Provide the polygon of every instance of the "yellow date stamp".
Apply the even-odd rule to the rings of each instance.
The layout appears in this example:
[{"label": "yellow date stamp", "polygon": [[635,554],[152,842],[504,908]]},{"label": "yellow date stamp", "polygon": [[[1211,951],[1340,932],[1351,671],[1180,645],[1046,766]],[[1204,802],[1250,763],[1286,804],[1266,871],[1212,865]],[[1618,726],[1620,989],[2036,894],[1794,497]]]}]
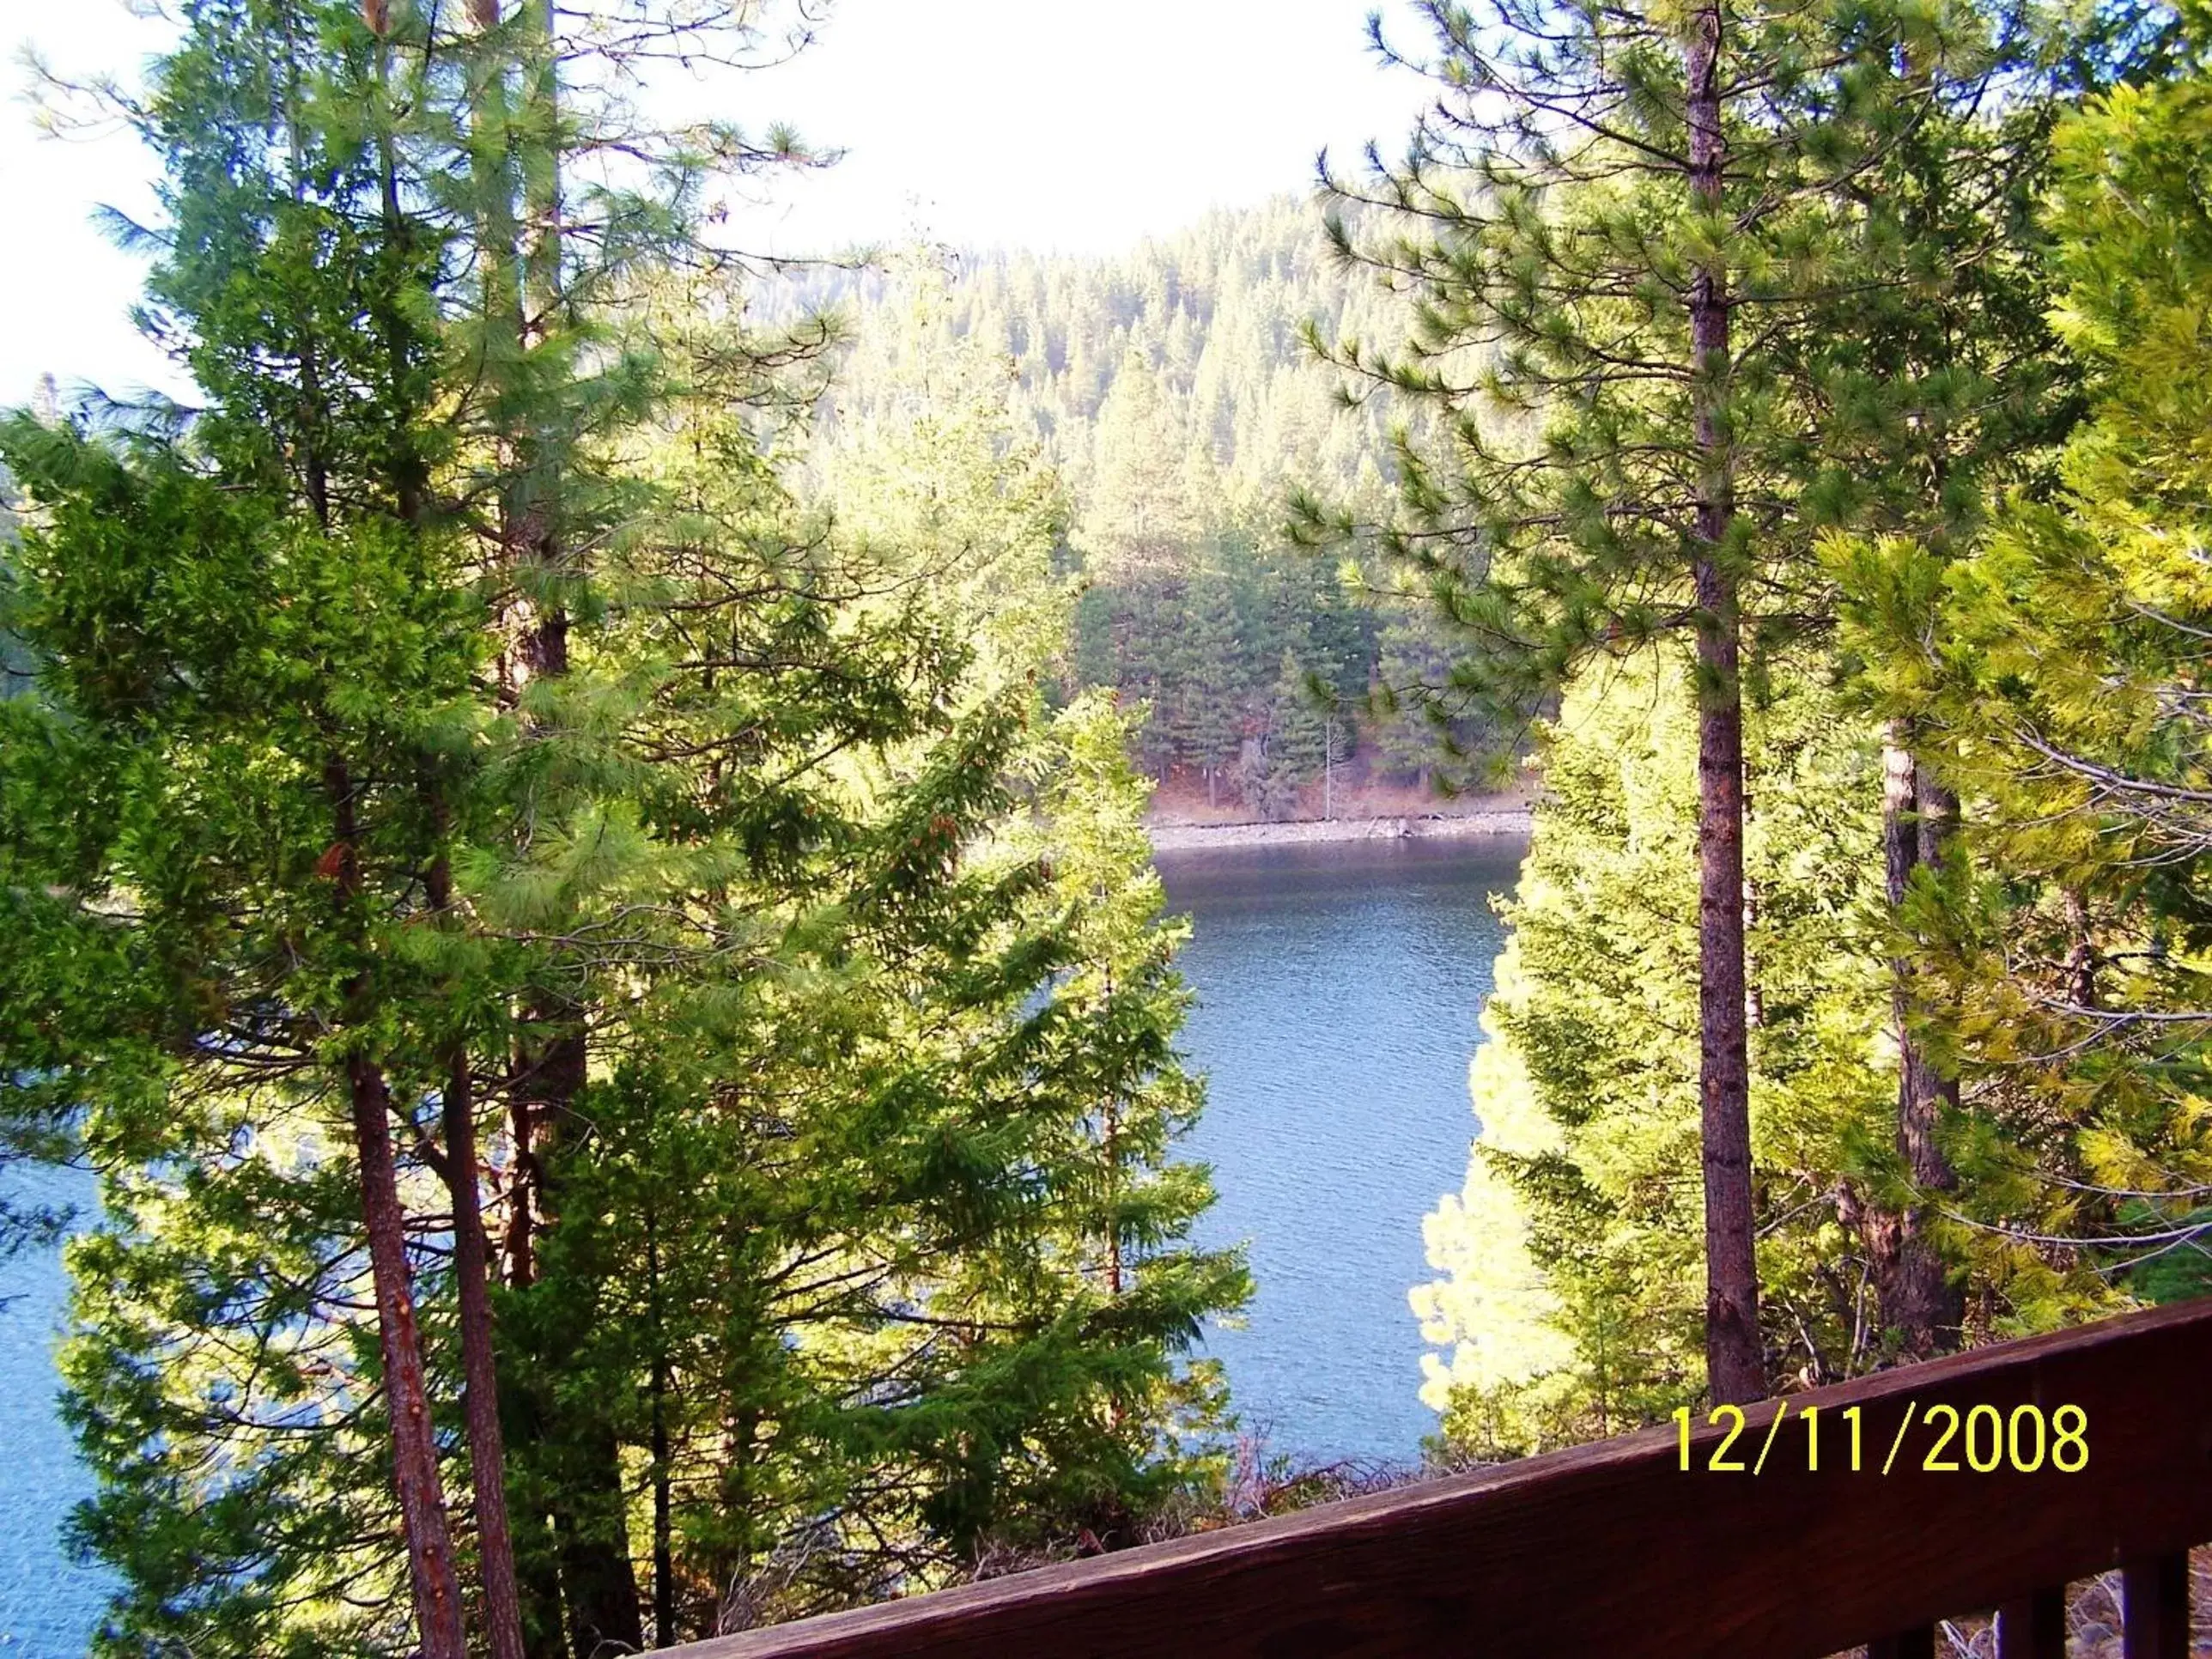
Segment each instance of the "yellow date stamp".
[{"label": "yellow date stamp", "polygon": [[[1747,1437],[1747,1418],[1741,1406],[1719,1405],[1707,1414],[1706,1425],[1727,1431],[1717,1443],[1693,1449],[1692,1411],[1686,1407],[1675,1409],[1681,1471],[1759,1474],[1767,1468],[1789,1422],[1788,1447],[1778,1455],[1791,1465],[1802,1453],[1805,1472],[1890,1473],[1900,1467],[1931,1473],[2081,1472],[2089,1457],[2087,1413],[2079,1405],[2062,1405],[2046,1413],[2038,1404],[2024,1403],[2007,1412],[1985,1402],[1962,1410],[1945,1401],[1922,1407],[1911,1400],[1885,1449],[1878,1434],[1869,1436],[1862,1406],[1826,1413],[1816,1406],[1794,1411],[1784,1399],[1763,1433]],[[1693,1460],[1694,1449],[1704,1452],[1703,1462]]]}]

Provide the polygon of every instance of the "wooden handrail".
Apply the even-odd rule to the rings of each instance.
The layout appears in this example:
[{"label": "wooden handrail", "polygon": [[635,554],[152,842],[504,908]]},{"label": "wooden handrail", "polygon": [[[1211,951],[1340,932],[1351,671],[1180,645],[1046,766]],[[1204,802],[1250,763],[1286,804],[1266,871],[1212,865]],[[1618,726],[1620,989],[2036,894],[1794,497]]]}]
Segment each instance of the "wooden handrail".
[{"label": "wooden handrail", "polygon": [[[2130,1659],[2186,1659],[2186,1550],[2212,1539],[2212,1298],[2008,1343],[1749,1407],[1731,1449],[1743,1473],[1712,1472],[1725,1428],[1698,1427],[1690,1444],[1690,1472],[1674,1429],[1660,1429],[1287,1516],[673,1650],[688,1659],[929,1659],[930,1656],[1007,1656],[1007,1659],[1295,1659],[1295,1656],[1481,1655],[1484,1659],[1813,1659],[1869,1642],[1875,1656],[1925,1653],[1937,1619],[2005,1605],[2002,1650],[2008,1659],[2063,1656],[2054,1596],[2070,1580],[2124,1568]],[[1968,1468],[1961,1435],[1948,1443],[1957,1473],[1924,1468],[1950,1407],[1964,1425],[1977,1406],[1994,1408],[1996,1422],[2008,1428],[2018,1407],[2033,1408],[2045,1428],[2041,1466],[2014,1468],[2008,1449],[1999,1468]],[[2053,1463],[2052,1419],[2063,1407],[2086,1417],[2087,1465],[2067,1473]],[[1808,1413],[1817,1408],[1819,1469],[1808,1469]],[[1986,1461],[1991,1413],[1974,1414],[1977,1455]],[[1849,1412],[1857,1407],[1861,1469],[1850,1468]],[[2020,1461],[2034,1450],[2021,1414]]]}]

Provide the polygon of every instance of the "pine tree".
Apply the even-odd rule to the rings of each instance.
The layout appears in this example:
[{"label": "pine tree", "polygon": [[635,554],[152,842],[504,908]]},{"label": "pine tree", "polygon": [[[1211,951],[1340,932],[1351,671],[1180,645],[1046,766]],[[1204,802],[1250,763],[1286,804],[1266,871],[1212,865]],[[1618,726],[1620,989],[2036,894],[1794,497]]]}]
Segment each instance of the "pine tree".
[{"label": "pine tree", "polygon": [[[0,707],[0,886],[26,947],[0,968],[11,1006],[52,1012],[0,1027],[10,1135],[82,1115],[111,1220],[80,1246],[70,1415],[102,1481],[82,1535],[123,1574],[109,1645],[179,1641],[203,1653],[461,1651],[465,1617],[495,1650],[560,1656],[644,1638],[643,1557],[656,1638],[704,1633],[935,1582],[1000,1539],[1130,1519],[1201,1470],[1173,1426],[1205,1424],[1218,1391],[1178,1359],[1200,1314],[1242,1295],[1242,1270],[1179,1243],[1206,1189],[1164,1150],[1196,1099],[1165,1046],[1179,1009],[1152,911],[1072,907],[1020,818],[1077,758],[1042,738],[1034,660],[1058,599],[1031,586],[1054,536],[1048,491],[984,410],[937,482],[943,515],[884,510],[869,538],[843,535],[790,500],[753,418],[808,401],[775,376],[823,335],[748,336],[739,288],[698,270],[687,165],[669,197],[561,199],[564,156],[607,126],[556,81],[545,12],[241,3],[199,9],[139,118],[171,167],[167,246],[150,314],[210,394],[190,428],[110,440],[19,420],[4,441],[34,506],[8,616],[40,664],[42,696]],[[682,7],[595,41],[615,52],[693,42],[736,13]],[[768,164],[790,154],[719,129],[689,134],[674,158]],[[1066,791],[1127,853],[1131,783]],[[1101,1317],[1089,1254],[1110,1236],[1136,1283]],[[1053,993],[1107,962],[1129,994]],[[513,1590],[500,1589],[501,1500],[513,1524]],[[1101,1154],[1102,1085],[1124,1127]]]},{"label": "pine tree", "polygon": [[[1315,316],[1364,327],[1395,312],[1394,296],[1337,279],[1316,218],[1287,198],[1238,214],[1220,214],[1123,258],[1071,260],[1026,255],[963,255],[950,277],[943,250],[909,250],[880,277],[831,270],[787,274],[755,295],[756,314],[781,324],[803,318],[810,306],[840,306],[851,320],[852,343],[809,446],[811,466],[825,479],[862,453],[863,434],[903,429],[922,388],[916,377],[952,343],[1013,360],[1012,410],[1067,483],[1072,546],[1060,550],[1064,565],[1090,555],[1070,654],[1071,686],[1110,685],[1152,710],[1138,739],[1145,766],[1160,777],[1179,766],[1198,770],[1216,802],[1229,758],[1207,764],[1200,751],[1235,754],[1242,728],[1255,724],[1267,669],[1285,648],[1333,660],[1328,671],[1348,698],[1364,692],[1376,650],[1373,621],[1331,573],[1281,547],[1281,496],[1292,481],[1371,501],[1382,498],[1389,400],[1377,398],[1356,419],[1332,417],[1329,376],[1299,346],[1296,325]],[[1188,690],[1186,623],[1211,637],[1216,598],[1203,584],[1222,574],[1235,595],[1237,677],[1228,676],[1213,645],[1195,648],[1210,684],[1236,686],[1226,702]],[[1121,558],[1111,519],[1158,532],[1139,570]],[[1348,707],[1340,718],[1339,752],[1352,753],[1360,738]],[[1079,373],[1066,356],[1071,331],[1091,341]]]},{"label": "pine tree", "polygon": [[[2007,488],[2046,483],[2051,447],[2077,411],[2070,369],[2048,325],[2049,282],[2033,207],[2047,184],[2050,126],[2080,74],[2074,36],[2002,11],[1990,71],[2007,89],[1995,104],[1929,111],[1848,185],[1856,268],[1866,276],[1841,325],[1805,343],[1804,376],[1820,417],[1822,472],[1808,495],[1808,510],[1863,533],[1881,530],[1908,536],[1939,561],[1973,546],[1989,501]],[[1899,1089],[1893,1147],[1865,1177],[1842,1188],[1847,1222],[1864,1236],[1885,1326],[1904,1355],[1923,1358],[1957,1344],[1964,1313],[1957,1262],[1942,1249],[1937,1214],[1957,1183],[1942,1142],[1960,1109],[1959,1084],[1935,1060],[1942,1042],[1921,1029],[1949,1016],[1920,997],[1928,986],[1906,951],[1893,962]],[[1888,905],[1900,915],[1914,883],[1932,878],[1954,852],[1958,802],[1909,720],[1892,720],[1886,733],[1884,848]]]},{"label": "pine tree", "polygon": [[[1742,708],[1747,632],[1756,647],[1804,621],[1810,533],[1802,502],[1812,428],[1789,343],[1833,325],[1828,295],[1854,281],[1845,189],[1928,112],[1975,96],[1984,53],[1975,15],[1886,9],[1833,14],[1715,0],[1680,14],[1493,5],[1478,15],[1438,1],[1419,8],[1433,30],[1442,100],[1396,169],[1378,167],[1370,188],[1334,182],[1338,198],[1379,214],[1415,215],[1419,230],[1337,225],[1343,256],[1413,290],[1419,320],[1403,352],[1340,335],[1328,347],[1355,377],[1434,406],[1449,431],[1435,451],[1401,445],[1402,515],[1383,549],[1430,590],[1468,646],[1456,680],[1511,719],[1539,709],[1578,665],[1683,633],[1693,638],[1699,706],[1700,1010],[1709,1382],[1717,1400],[1746,1400],[1765,1393],[1768,1366],[1757,1305],[1744,928]],[[1351,524],[1307,507],[1308,534],[1342,533]]]},{"label": "pine tree", "polygon": [[1172,688],[1168,693],[1179,762],[1197,770],[1206,781],[1209,806],[1217,804],[1219,778],[1237,760],[1243,733],[1243,716],[1249,690],[1248,676],[1240,646],[1234,595],[1228,575],[1211,565],[1195,574],[1183,592],[1174,649],[1176,673]]},{"label": "pine tree", "polygon": [[[1470,1080],[1480,1127],[1465,1187],[1425,1222],[1429,1258],[1443,1276],[1413,1292],[1413,1308],[1433,1346],[1422,1397],[1442,1413],[1444,1442],[1462,1455],[1521,1454],[1658,1420],[1704,1392],[1698,1167],[1700,1158],[1694,842],[1696,707],[1677,664],[1650,659],[1594,672],[1571,687],[1540,746],[1547,783],[1521,884],[1505,914],[1512,927]],[[1759,1264],[1768,1304],[1793,1332],[1791,1369],[1814,1382],[1857,1373],[1881,1358],[1863,1269],[1826,1196],[1887,1110],[1877,865],[1879,748],[1871,723],[1850,719],[1812,653],[1778,666],[1747,712],[1758,809],[1748,821],[1747,870],[1758,902],[1747,934],[1759,994],[1753,1026],[1756,1154],[1775,1178],[1761,1190]]]},{"label": "pine tree", "polygon": [[1385,613],[1378,632],[1374,676],[1364,699],[1379,764],[1383,770],[1410,777],[1419,786],[1453,788],[1504,775],[1514,746],[1494,732],[1478,708],[1472,708],[1449,687],[1455,647],[1438,619],[1428,609],[1393,603]]},{"label": "pine tree", "polygon": [[2193,18],[2171,84],[2116,88],[2061,127],[2049,213],[2059,334],[2085,370],[2090,416],[2063,448],[2055,495],[2018,489],[2001,501],[1982,540],[1954,560],[1903,538],[1838,543],[1835,551],[1881,711],[1929,734],[1939,780],[1972,804],[1959,831],[1966,860],[1907,898],[1912,965],[1950,1012],[1929,1034],[1975,1085],[1973,1110],[1958,1136],[1963,1249],[2007,1322],[2035,1328],[2109,1305],[2120,1268],[2141,1261],[2148,1276],[2203,1248],[2196,1191],[2207,1167],[2197,1093],[2205,993],[2199,965],[2202,787],[2196,696],[2207,596],[2196,567],[2207,520],[2202,317],[2212,282],[2212,227],[2191,170],[2211,130],[2203,19]]},{"label": "pine tree", "polygon": [[1267,691],[1264,724],[1258,741],[1249,745],[1239,782],[1245,799],[1270,821],[1291,816],[1306,783],[1321,777],[1329,758],[1331,735],[1326,714],[1317,707],[1307,673],[1287,650],[1280,658],[1275,679]]},{"label": "pine tree", "polygon": [[[94,1142],[140,1170],[209,1169],[209,1183],[162,1216],[162,1174],[112,1186],[121,1226],[83,1252],[93,1261],[134,1231],[188,1239],[263,1181],[295,1198],[289,1227],[268,1230],[300,1289],[275,1306],[253,1293],[268,1260],[254,1244],[210,1255],[211,1312],[228,1303],[286,1358],[227,1388],[196,1375],[196,1361],[225,1371],[218,1339],[131,1302],[161,1280],[121,1271],[86,1297],[170,1364],[165,1387],[137,1385],[100,1349],[76,1362],[84,1423],[115,1482],[86,1523],[91,1537],[147,1567],[130,1623],[157,1631],[206,1607],[238,1641],[255,1646],[295,1583],[329,1586],[356,1544],[314,1564],[228,1528],[220,1474],[192,1474],[203,1445],[264,1442],[301,1371],[325,1351],[375,1394],[368,1438],[398,1505],[366,1522],[403,1536],[415,1628],[426,1655],[463,1652],[461,1589],[444,1492],[392,1103],[418,1058],[433,989],[400,939],[416,873],[435,860],[440,827],[417,781],[455,733],[453,709],[478,661],[475,606],[454,581],[452,540],[410,534],[406,497],[432,353],[416,299],[440,254],[436,231],[397,235],[375,121],[328,122],[333,107],[379,108],[371,40],[351,11],[282,5],[209,9],[134,118],[167,163],[167,253],[149,286],[151,325],[173,341],[215,404],[183,446],[157,431],[129,452],[19,420],[8,440],[39,514],[26,545],[26,629],[51,666],[52,702],[32,709],[21,764],[112,813],[100,830],[45,816],[9,827],[13,855],[53,869],[50,946],[112,928],[98,916],[124,892],[135,922],[114,944],[119,994],[58,999],[52,951],[24,967],[59,1016],[38,1085],[80,1090]],[[261,1567],[249,1588],[173,1582],[177,1564],[204,1550]],[[211,1501],[143,1530],[137,1504],[167,1480]],[[278,1173],[262,1148],[327,1146],[319,1174]],[[234,1466],[246,1492],[270,1472],[247,1456]],[[156,764],[203,782],[173,789],[145,769]],[[87,1057],[110,1045],[129,1060],[87,1072]],[[180,1289],[196,1279],[189,1252],[169,1261]],[[361,1587],[365,1607],[391,1584],[374,1572]],[[331,1306],[365,1294],[372,1319]],[[237,1168],[216,1149],[246,1137]]]},{"label": "pine tree", "polygon": [[941,256],[911,251],[891,264],[883,299],[854,319],[852,347],[836,363],[836,411],[818,434],[803,427],[792,435],[807,458],[811,495],[835,513],[839,528],[906,571],[909,580],[933,583],[980,648],[970,682],[995,688],[1056,659],[1066,651],[1073,598],[1070,577],[1054,565],[1070,514],[1064,483],[1011,408],[1016,366],[978,333],[955,328],[952,275]]},{"label": "pine tree", "polygon": [[1201,507],[1187,493],[1180,462],[1183,447],[1151,364],[1133,349],[1124,360],[1100,411],[1085,508],[1074,538],[1091,569],[1109,579],[1140,578],[1181,571],[1188,550],[1204,526]]}]

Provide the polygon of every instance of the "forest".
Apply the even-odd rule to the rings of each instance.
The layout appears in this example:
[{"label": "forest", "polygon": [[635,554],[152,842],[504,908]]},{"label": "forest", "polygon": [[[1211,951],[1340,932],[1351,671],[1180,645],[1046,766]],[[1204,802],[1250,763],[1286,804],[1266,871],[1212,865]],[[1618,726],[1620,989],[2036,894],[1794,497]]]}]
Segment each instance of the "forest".
[{"label": "forest", "polygon": [[97,1483],[70,1540],[113,1575],[96,1653],[579,1659],[638,1651],[1229,1523],[1236,1404],[1200,1335],[1255,1294],[1243,1255],[1199,1243],[1215,1177],[1182,1149],[1206,1096],[1180,1045],[1190,1000],[1146,828],[1156,788],[1261,818],[1313,815],[1377,778],[1431,792],[1528,777],[1535,823],[1469,1084],[1480,1129],[1415,1286],[1437,1468],[1508,1458],[2212,1289],[2212,9],[2117,0],[1415,5],[1425,34],[1375,44],[1435,92],[1424,122],[1284,198],[1103,260],[915,248],[874,261],[771,266],[723,236],[714,181],[760,187],[822,160],[785,130],[658,118],[652,64],[763,65],[781,43],[748,0],[193,0],[142,93],[95,87],[159,162],[159,222],[116,228],[149,262],[139,322],[199,394],[7,414],[0,601],[0,1163],[96,1172],[94,1214],[0,1208],[10,1246],[72,1224],[64,1415]]},{"label": "forest", "polygon": [[1133,754],[1146,775],[1212,810],[1263,819],[1327,816],[1369,783],[1404,786],[1411,795],[1504,782],[1526,726],[1502,726],[1449,686],[1449,645],[1426,608],[1389,602],[1389,576],[1361,544],[1320,559],[1295,543],[1284,504],[1298,489],[1378,512],[1389,501],[1394,404],[1386,393],[1346,412],[1338,378],[1307,345],[1307,329],[1358,334],[1406,325],[1409,308],[1383,287],[1342,280],[1317,214],[1287,197],[1245,211],[1218,211],[1192,228],[1110,260],[908,247],[871,270],[817,270],[786,273],[756,296],[756,314],[781,322],[830,313],[844,323],[829,385],[801,441],[805,476],[849,522],[864,520],[879,495],[860,459],[883,444],[912,441],[914,419],[934,405],[932,368],[963,353],[1008,381],[991,392],[1051,471],[1058,499],[1054,569],[1075,582],[1074,624],[1054,670],[1059,695],[1104,687],[1141,714]]}]

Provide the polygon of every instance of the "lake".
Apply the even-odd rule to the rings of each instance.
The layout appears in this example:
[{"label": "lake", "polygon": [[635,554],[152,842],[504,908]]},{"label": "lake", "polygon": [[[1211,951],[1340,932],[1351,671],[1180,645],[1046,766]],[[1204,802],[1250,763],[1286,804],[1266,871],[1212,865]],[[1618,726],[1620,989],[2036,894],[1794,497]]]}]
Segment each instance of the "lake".
[{"label": "lake", "polygon": [[[57,1249],[27,1250],[0,1265],[0,1514],[7,1517],[0,1547],[0,1657],[52,1659],[82,1654],[106,1596],[106,1574],[73,1563],[62,1548],[58,1531],[72,1504],[88,1493],[89,1480],[55,1411],[52,1346],[64,1313],[66,1285]],[[91,1177],[74,1171],[17,1170],[4,1176],[8,1196],[20,1202],[88,1205],[94,1199]]]},{"label": "lake", "polygon": [[[1202,1226],[1206,1243],[1249,1242],[1259,1290],[1242,1329],[1209,1330],[1206,1349],[1225,1364],[1243,1427],[1303,1463],[1342,1457],[1409,1462],[1436,1420],[1417,1399],[1422,1343],[1406,1303],[1406,1289],[1425,1276],[1420,1218],[1462,1180],[1473,1128],[1465,1079],[1502,933],[1490,902],[1515,882],[1521,847],[1497,841],[1413,841],[1240,848],[1160,855],[1171,905],[1194,921],[1181,966],[1199,996],[1182,1042],[1188,1061],[1211,1074],[1208,1111],[1186,1148],[1214,1165],[1221,1199]],[[64,1309],[58,1254],[41,1250],[0,1265],[0,1498],[8,1528],[0,1552],[0,1656],[79,1655],[103,1599],[104,1576],[67,1559],[58,1529],[88,1482],[53,1411],[52,1345]],[[16,1173],[8,1178],[11,1194],[90,1199],[90,1181],[78,1175]]]},{"label": "lake", "polygon": [[1191,915],[1194,930],[1181,963],[1199,999],[1182,1042],[1188,1061],[1210,1076],[1207,1112],[1186,1147],[1214,1165],[1220,1199],[1202,1228],[1209,1243],[1248,1240],[1258,1289],[1243,1329],[1209,1332],[1207,1351],[1224,1360],[1243,1426],[1301,1462],[1341,1458],[1409,1462],[1437,1419],[1418,1399],[1423,1346],[1405,1293],[1427,1277],[1420,1219],[1463,1181],[1474,1128],[1466,1079],[1503,933],[1491,902],[1513,888],[1523,846],[1517,841],[1413,840],[1228,848],[1159,855],[1171,906]]}]

